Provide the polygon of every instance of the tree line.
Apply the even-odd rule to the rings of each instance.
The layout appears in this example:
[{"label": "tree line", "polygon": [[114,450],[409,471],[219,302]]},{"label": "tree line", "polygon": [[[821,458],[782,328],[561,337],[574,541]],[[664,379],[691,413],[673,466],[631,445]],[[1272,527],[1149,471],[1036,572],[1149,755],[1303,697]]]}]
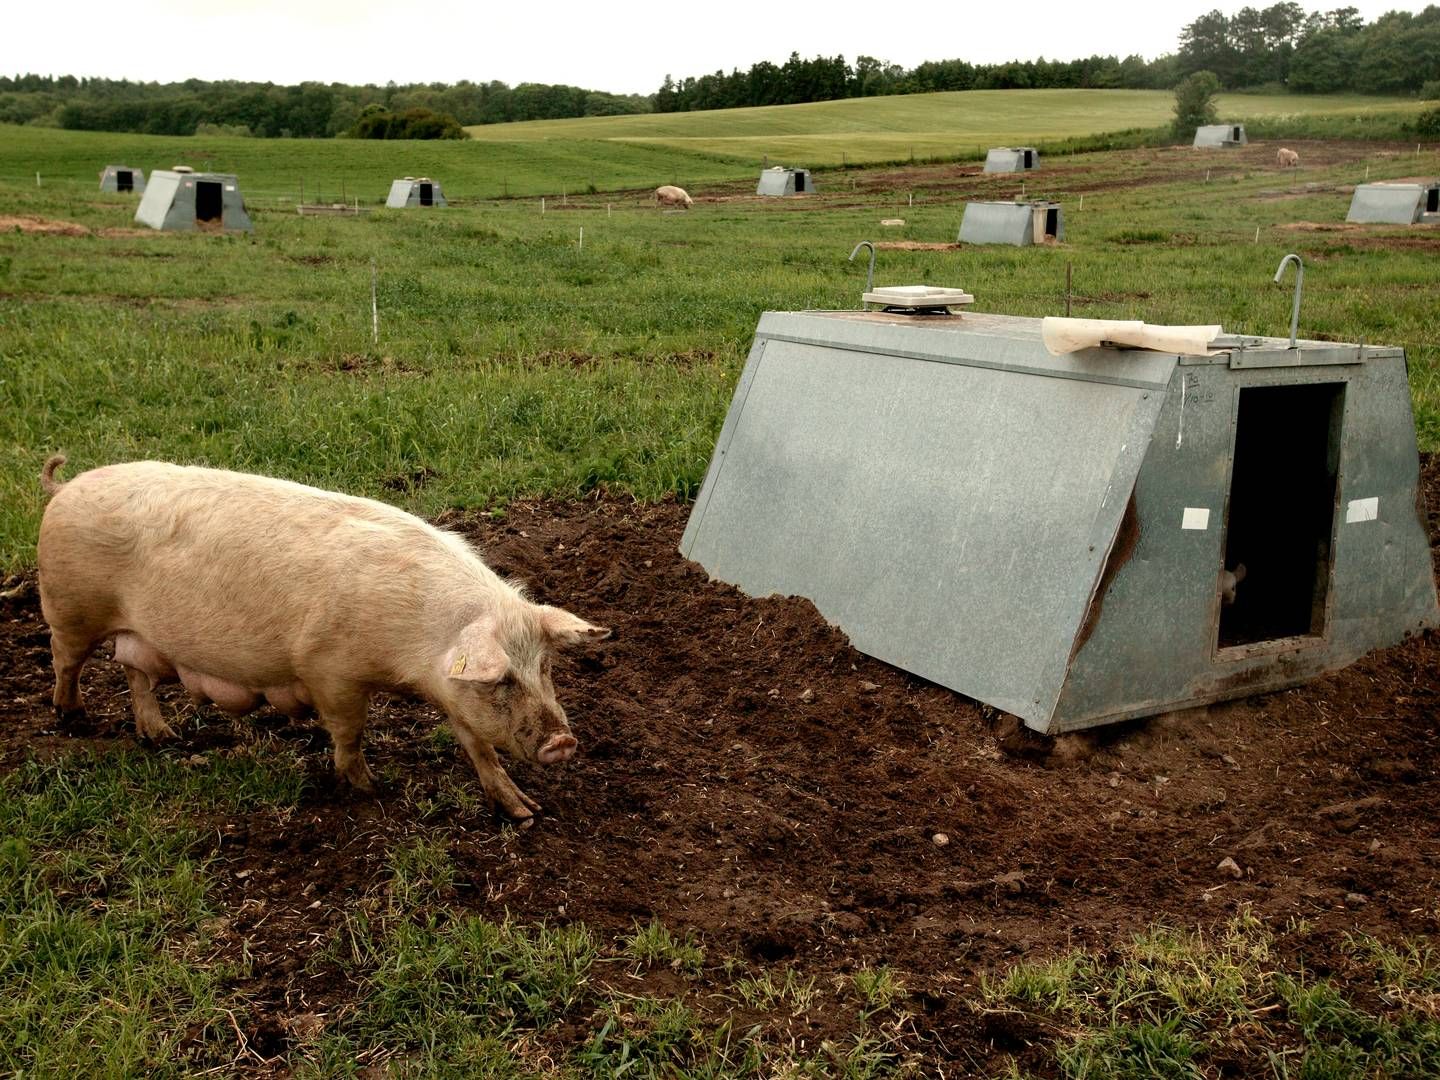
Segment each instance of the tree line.
[{"label": "tree line", "polygon": [[421,109],[463,125],[646,112],[652,108],[649,96],[612,94],[570,86],[526,83],[512,87],[502,82],[442,84],[362,85],[308,83],[292,86],[248,82],[191,80],[167,84],[67,76],[0,76],[0,123],[33,123],[79,130],[97,130],[185,136],[204,130],[268,137],[328,137],[350,134],[373,138],[373,122],[367,131],[356,130],[367,108],[401,116]]},{"label": "tree line", "polygon": [[1148,61],[1139,56],[1093,56],[1075,61],[1014,60],[996,64],[972,64],[960,59],[925,62],[910,70],[863,55],[849,65],[843,56],[802,59],[796,52],[780,67],[765,60],[748,68],[676,80],[668,74],[653,98],[656,113],[786,104],[873,96],[980,89],[1083,88],[1167,89],[1197,71],[1213,71],[1224,89],[1272,87],[1312,93],[1354,92],[1413,95],[1440,77],[1440,8],[1432,5],[1417,14],[1391,11],[1367,26],[1353,6],[1309,13],[1297,3],[1282,2],[1263,9],[1244,7],[1231,17],[1215,9],[1182,28],[1176,52]]},{"label": "tree line", "polygon": [[166,84],[68,76],[0,76],[0,123],[36,123],[75,129],[182,135],[205,131],[273,137],[384,136],[415,137],[414,132],[455,134],[457,126],[649,112],[664,113],[835,100],[844,98],[977,89],[1084,88],[1164,89],[1199,71],[1212,71],[1223,88],[1272,87],[1310,93],[1351,92],[1440,96],[1440,7],[1432,5],[1417,13],[1389,12],[1367,25],[1353,6],[1311,13],[1292,1],[1263,8],[1244,7],[1232,16],[1214,9],[1181,29],[1176,52],[1158,58],[1097,56],[1072,61],[1030,60],[976,65],[961,59],[927,61],[910,70],[863,54],[852,65],[842,56],[803,59],[795,52],[781,65],[764,60],[748,68],[674,80],[669,74],[654,95],[619,95],[563,85],[464,81],[454,84],[362,85],[308,83],[292,86],[248,82],[191,80]]}]

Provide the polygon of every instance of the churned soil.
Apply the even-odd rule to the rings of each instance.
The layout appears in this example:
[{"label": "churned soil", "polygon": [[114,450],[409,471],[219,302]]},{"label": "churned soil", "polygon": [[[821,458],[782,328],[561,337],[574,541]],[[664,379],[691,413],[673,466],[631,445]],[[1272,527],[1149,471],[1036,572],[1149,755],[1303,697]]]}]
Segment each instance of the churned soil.
[{"label": "churned soil", "polygon": [[[32,588],[0,603],[0,768],[85,746],[122,754],[168,753],[197,767],[263,731],[305,751],[310,780],[298,804],[209,823],[222,949],[248,949],[254,972],[239,984],[261,1018],[251,1042],[278,1053],[297,1019],[343,1010],[357,992],[347,973],[323,961],[325,943],[350,908],[385,884],[393,848],[442,830],[457,874],[448,905],[498,919],[583,923],[614,936],[655,915],[675,930],[696,930],[714,957],[735,953],[753,965],[787,964],[822,977],[883,961],[902,973],[927,1058],[960,1075],[983,1071],[1042,1036],[975,1010],[978,977],[1079,945],[1103,949],[1154,923],[1210,927],[1244,904],[1266,919],[1304,918],[1314,930],[1306,968],[1323,975],[1342,933],[1435,934],[1440,888],[1440,635],[1428,633],[1298,689],[1048,741],[1020,730],[1007,716],[860,654],[803,599],[749,599],[677,554],[688,506],[597,499],[512,504],[502,516],[451,519],[501,572],[525,580],[536,597],[615,628],[614,638],[558,664],[554,681],[581,744],[576,760],[550,770],[514,764],[511,776],[546,808],[532,827],[516,830],[445,793],[479,787],[460,752],[431,738],[438,716],[420,702],[388,696],[373,705],[369,757],[389,791],[376,801],[335,786],[323,732],[264,713],[234,721],[170,693],[165,709],[179,711],[180,745],[157,751],[135,743],[120,670],[106,659],[91,662],[83,682],[90,714],[82,731],[58,732],[51,714],[48,636]],[[1425,465],[1430,507],[1440,507],[1440,460]]]}]

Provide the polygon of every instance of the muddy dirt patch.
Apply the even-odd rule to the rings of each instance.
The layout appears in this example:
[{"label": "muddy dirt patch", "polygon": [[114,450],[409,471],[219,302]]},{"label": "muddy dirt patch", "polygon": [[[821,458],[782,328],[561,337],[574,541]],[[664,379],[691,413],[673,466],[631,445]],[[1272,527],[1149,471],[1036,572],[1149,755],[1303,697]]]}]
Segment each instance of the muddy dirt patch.
[{"label": "muddy dirt patch", "polygon": [[90,230],[84,226],[74,222],[45,218],[34,215],[0,215],[0,231],[18,232],[36,235],[86,236],[90,234]]},{"label": "muddy dirt patch", "polygon": [[[447,523],[475,539],[497,571],[527,581],[534,595],[616,628],[613,640],[564,659],[554,678],[581,745],[576,760],[551,770],[513,766],[512,775],[547,808],[533,828],[512,831],[454,792],[477,788],[463,755],[433,737],[439,718],[428,704],[388,695],[372,706],[370,760],[389,785],[381,800],[359,798],[333,784],[324,733],[265,713],[238,722],[167,695],[166,713],[179,709],[180,745],[157,752],[134,744],[122,677],[113,662],[92,662],[83,680],[91,715],[82,730],[58,732],[51,717],[48,637],[32,590],[0,602],[0,767],[85,746],[125,754],[169,753],[200,767],[263,733],[305,752],[309,781],[298,805],[212,823],[216,902],[225,921],[220,946],[254,957],[254,972],[238,987],[280,1026],[294,1013],[343,1007],[357,991],[323,951],[347,910],[386,881],[389,854],[418,834],[442,830],[457,876],[445,902],[496,919],[583,923],[616,935],[655,915],[674,928],[696,930],[716,954],[827,975],[881,962],[897,967],[922,1004],[933,1057],[980,1071],[1005,1042],[962,1005],[978,978],[1013,961],[1084,945],[1102,948],[1156,922],[1208,926],[1244,905],[1273,920],[1304,919],[1319,933],[1435,933],[1440,848],[1433,824],[1440,815],[1440,635],[1426,634],[1299,689],[1049,742],[1025,736],[992,710],[860,654],[803,599],[749,599],[681,558],[676,549],[689,507],[601,499],[513,504],[499,517],[456,516]],[[1431,507],[1440,507],[1440,468],[1426,465]]]}]

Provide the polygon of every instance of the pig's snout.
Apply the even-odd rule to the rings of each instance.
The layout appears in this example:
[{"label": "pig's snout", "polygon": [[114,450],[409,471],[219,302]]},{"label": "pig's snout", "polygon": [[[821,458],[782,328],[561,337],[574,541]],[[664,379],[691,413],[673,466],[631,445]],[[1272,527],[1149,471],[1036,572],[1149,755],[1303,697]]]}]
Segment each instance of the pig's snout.
[{"label": "pig's snout", "polygon": [[539,762],[546,765],[555,764],[569,759],[574,755],[577,745],[577,740],[573,735],[566,733],[558,733],[549,738],[539,750],[536,756]]}]

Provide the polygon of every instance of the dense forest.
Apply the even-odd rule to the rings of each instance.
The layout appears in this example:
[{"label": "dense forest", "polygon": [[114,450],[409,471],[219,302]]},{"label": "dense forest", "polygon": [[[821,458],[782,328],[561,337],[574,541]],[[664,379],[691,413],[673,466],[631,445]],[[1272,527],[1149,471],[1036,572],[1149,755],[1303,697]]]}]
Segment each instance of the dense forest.
[{"label": "dense forest", "polygon": [[1429,5],[1421,13],[1391,12],[1366,25],[1354,7],[1307,13],[1298,3],[1284,2],[1262,9],[1245,7],[1231,17],[1215,9],[1181,29],[1177,52],[1152,60],[1095,56],[1075,61],[1020,60],[990,65],[974,65],[958,59],[922,63],[911,71],[862,55],[853,66],[840,57],[803,60],[794,53],[782,67],[763,61],[748,69],[674,80],[669,75],[654,96],[654,110],[668,112],[783,104],[881,95],[980,89],[1066,88],[1171,88],[1183,77],[1201,70],[1213,71],[1226,89],[1270,86],[1302,92],[1328,93],[1348,91],[1383,94],[1414,94],[1440,78],[1440,7]]},{"label": "dense forest", "polygon": [[363,85],[304,83],[297,86],[192,80],[168,84],[68,76],[0,76],[0,123],[31,123],[75,129],[170,134],[214,132],[269,137],[373,137],[383,129],[373,118],[376,112],[417,118],[421,109],[440,117],[425,128],[456,133],[450,120],[466,125],[632,113],[688,111],[952,90],[1034,88],[1169,88],[1196,70],[1214,71],[1224,88],[1273,87],[1297,91],[1435,95],[1440,83],[1440,7],[1432,5],[1417,14],[1390,11],[1367,25],[1352,6],[1308,14],[1298,3],[1284,2],[1262,9],[1247,7],[1230,16],[1214,9],[1181,29],[1176,52],[1158,58],[1095,56],[1075,61],[1021,60],[985,65],[958,59],[923,62],[911,70],[864,55],[849,64],[843,56],[802,59],[796,52],[781,66],[764,60],[747,69],[673,80],[669,75],[654,95],[618,95],[562,85],[463,81],[457,84]]}]

